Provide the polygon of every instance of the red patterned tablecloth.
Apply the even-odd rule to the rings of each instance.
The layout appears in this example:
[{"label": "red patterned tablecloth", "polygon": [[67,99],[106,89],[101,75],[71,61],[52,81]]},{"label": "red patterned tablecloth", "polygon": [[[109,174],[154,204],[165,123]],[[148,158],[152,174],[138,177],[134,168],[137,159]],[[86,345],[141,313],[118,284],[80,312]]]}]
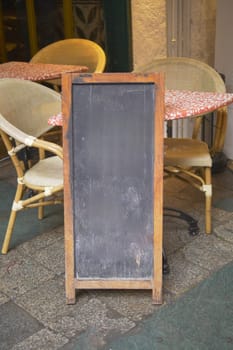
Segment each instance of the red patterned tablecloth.
[{"label": "red patterned tablecloth", "polygon": [[217,109],[228,105],[233,102],[233,93],[216,93],[210,92],[188,91],[168,90],[165,94],[165,120],[171,120],[201,115],[210,113]]},{"label": "red patterned tablecloth", "polygon": [[0,78],[17,78],[27,80],[36,81],[40,81],[60,78],[62,74],[69,72],[74,72],[78,73],[85,72],[89,69],[85,66],[75,65],[67,65],[40,63],[20,62],[12,61],[10,62],[0,64]]},{"label": "red patterned tablecloth", "polygon": [[[189,91],[167,90],[165,94],[165,120],[172,120],[201,115],[209,113],[221,107],[227,106],[233,102],[233,93],[220,93]],[[62,126],[63,120],[62,113],[57,114],[59,115],[51,116],[49,120],[49,124],[52,125]]]}]

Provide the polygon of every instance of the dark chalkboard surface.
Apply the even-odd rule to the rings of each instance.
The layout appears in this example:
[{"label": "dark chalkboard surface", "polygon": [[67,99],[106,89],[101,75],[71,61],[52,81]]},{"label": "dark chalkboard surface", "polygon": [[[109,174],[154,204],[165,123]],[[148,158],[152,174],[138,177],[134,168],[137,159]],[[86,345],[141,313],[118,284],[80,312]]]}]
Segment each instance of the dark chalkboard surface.
[{"label": "dark chalkboard surface", "polygon": [[[154,302],[161,302],[161,288],[162,234],[162,199],[163,139],[163,92],[161,76],[157,74],[144,75],[132,74],[105,74],[88,75],[67,75],[63,80],[64,146],[64,152],[67,156],[64,161],[65,175],[65,217],[66,261],[67,279],[72,278],[67,283],[67,294],[68,302],[73,302],[73,289],[84,288],[152,288]],[[156,279],[160,281],[160,285],[156,286]]]}]

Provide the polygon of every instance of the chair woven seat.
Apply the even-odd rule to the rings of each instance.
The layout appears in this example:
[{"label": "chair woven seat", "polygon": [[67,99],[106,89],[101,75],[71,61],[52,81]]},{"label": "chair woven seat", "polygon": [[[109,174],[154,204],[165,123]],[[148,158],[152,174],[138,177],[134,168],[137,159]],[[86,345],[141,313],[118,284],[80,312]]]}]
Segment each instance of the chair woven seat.
[{"label": "chair woven seat", "polygon": [[181,139],[182,138],[166,138],[164,142],[165,146],[165,159],[164,157],[165,166],[170,166],[193,167],[203,167],[207,166],[212,167],[212,159],[209,152],[208,145],[204,142],[198,140],[185,138]]},{"label": "chair woven seat", "polygon": [[53,156],[48,158],[44,159],[41,160],[37,163],[25,173],[24,178],[24,183],[29,187],[37,187],[39,183],[41,188],[45,187],[49,187],[62,186],[63,184],[63,163],[61,159],[57,156]]}]

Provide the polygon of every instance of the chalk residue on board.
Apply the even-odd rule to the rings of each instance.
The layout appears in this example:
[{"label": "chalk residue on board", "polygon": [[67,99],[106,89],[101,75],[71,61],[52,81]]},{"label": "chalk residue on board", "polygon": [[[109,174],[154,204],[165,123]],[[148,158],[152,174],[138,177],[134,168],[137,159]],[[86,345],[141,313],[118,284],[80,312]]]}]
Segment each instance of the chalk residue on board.
[{"label": "chalk residue on board", "polygon": [[132,186],[130,186],[123,195],[123,199],[125,203],[127,203],[128,210],[132,211],[139,207],[140,200],[139,195],[136,188]]},{"label": "chalk residue on board", "polygon": [[131,257],[133,257],[135,259],[136,263],[137,266],[140,267],[141,261],[141,257],[143,256],[143,252],[140,248],[139,245],[134,242],[133,241],[130,245],[129,254],[130,252]]}]

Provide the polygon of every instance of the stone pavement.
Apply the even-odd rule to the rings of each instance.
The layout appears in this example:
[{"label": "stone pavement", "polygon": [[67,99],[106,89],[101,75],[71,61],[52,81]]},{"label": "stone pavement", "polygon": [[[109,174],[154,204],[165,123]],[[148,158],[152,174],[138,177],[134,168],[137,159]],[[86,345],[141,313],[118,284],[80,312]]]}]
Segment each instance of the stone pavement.
[{"label": "stone pavement", "polygon": [[204,215],[203,194],[192,188],[175,180],[168,180],[165,185],[165,204],[183,210],[199,220],[200,233],[196,237],[188,234],[186,222],[169,217],[165,217],[164,228],[164,246],[167,254],[170,267],[170,274],[164,275],[163,292],[163,305],[157,306],[151,304],[151,291],[146,291],[85,290],[77,292],[77,301],[75,305],[66,305],[65,300],[64,277],[64,248],[63,243],[64,226],[59,226],[49,232],[45,232],[9,251],[7,255],[0,255],[0,350],[40,349],[44,350],[61,349],[65,350],[78,349],[90,350],[99,349],[109,349],[108,343],[119,336],[140,327],[140,322],[156,312],[165,305],[172,303],[185,292],[191,289],[214,272],[233,260],[233,171],[229,168],[222,172],[213,176],[214,189],[213,198],[213,233],[207,236],[203,233],[204,227]]}]

